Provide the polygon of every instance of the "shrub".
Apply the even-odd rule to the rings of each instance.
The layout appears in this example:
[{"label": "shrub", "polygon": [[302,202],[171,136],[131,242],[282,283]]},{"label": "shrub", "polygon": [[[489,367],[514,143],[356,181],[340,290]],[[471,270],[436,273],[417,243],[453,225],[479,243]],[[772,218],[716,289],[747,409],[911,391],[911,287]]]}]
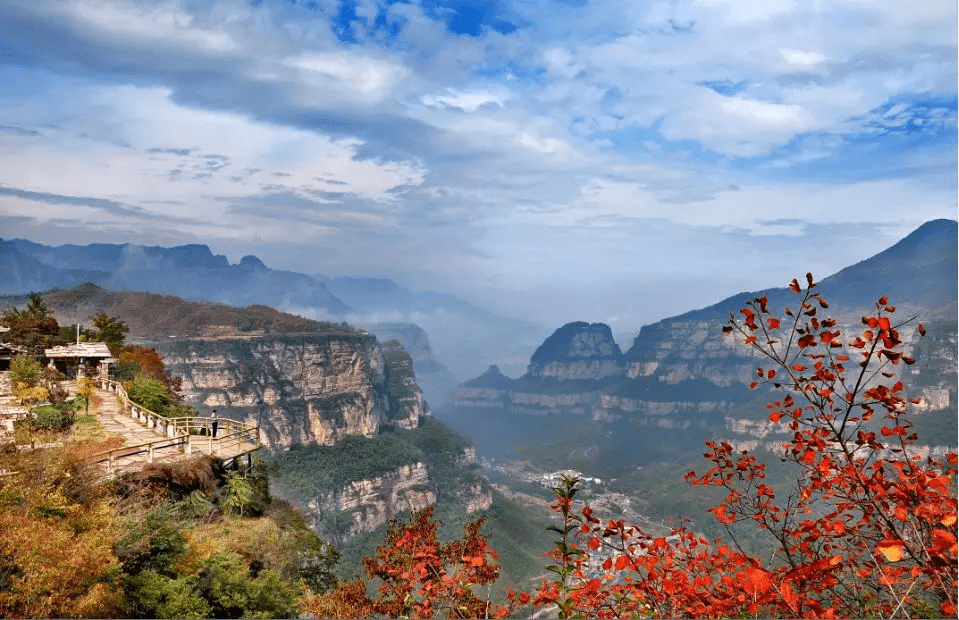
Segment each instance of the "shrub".
[{"label": "shrub", "polygon": [[174,402],[172,397],[163,382],[152,377],[140,374],[124,385],[130,399],[141,406],[157,414],[165,414]]},{"label": "shrub", "polygon": [[35,387],[39,382],[42,369],[41,363],[31,356],[17,355],[11,359],[10,366],[10,376],[12,385],[23,384],[27,387]]},{"label": "shrub", "polygon": [[56,405],[47,405],[33,408],[32,413],[34,416],[33,423],[33,427],[38,430],[62,431],[67,429],[74,423],[74,417],[72,407],[61,404]]}]

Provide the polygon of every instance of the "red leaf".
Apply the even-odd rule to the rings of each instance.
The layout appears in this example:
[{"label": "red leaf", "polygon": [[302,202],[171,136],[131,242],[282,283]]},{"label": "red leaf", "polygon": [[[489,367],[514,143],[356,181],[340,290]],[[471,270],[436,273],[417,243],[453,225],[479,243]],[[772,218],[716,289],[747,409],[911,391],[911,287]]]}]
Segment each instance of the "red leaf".
[{"label": "red leaf", "polygon": [[797,279],[793,279],[789,285],[789,288],[794,292],[798,294],[802,293],[801,292],[801,288],[800,287]]},{"label": "red leaf", "polygon": [[781,323],[779,319],[770,317],[768,320],[768,325],[769,329],[775,329],[779,328]]},{"label": "red leaf", "polygon": [[926,330],[925,331],[925,327],[921,322],[918,326],[918,331],[920,335],[921,336],[925,336]]},{"label": "red leaf", "polygon": [[768,371],[767,376],[770,380],[771,379],[775,377],[777,373],[776,370],[772,369]]},{"label": "red leaf", "polygon": [[880,306],[884,306],[888,304],[888,300],[887,296],[884,296],[880,297],[877,303]]},{"label": "red leaf", "polygon": [[777,412],[770,413],[769,418],[771,422],[777,422],[781,419],[782,415],[782,413],[777,411]]},{"label": "red leaf", "polygon": [[878,326],[880,330],[887,331],[891,328],[890,322],[888,317],[880,317],[878,320]]},{"label": "red leaf", "polygon": [[814,288],[814,283],[813,276],[810,272],[806,274],[806,278],[809,288]]}]

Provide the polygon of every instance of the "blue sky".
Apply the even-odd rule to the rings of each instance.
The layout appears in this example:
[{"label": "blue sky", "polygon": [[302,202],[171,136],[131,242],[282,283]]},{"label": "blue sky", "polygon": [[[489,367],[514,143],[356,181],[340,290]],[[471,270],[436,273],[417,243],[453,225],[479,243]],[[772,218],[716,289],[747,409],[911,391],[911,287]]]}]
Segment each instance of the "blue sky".
[{"label": "blue sky", "polygon": [[316,274],[389,276],[411,288],[447,291],[491,309],[555,325],[572,320],[606,321],[620,333],[740,291],[779,285],[810,270],[822,277],[888,247],[927,219],[956,216],[957,17],[955,1],[778,0],[618,1],[608,0],[436,1],[63,1],[5,0],[0,8],[0,233],[46,243],[129,242],[162,245],[203,242],[234,260],[254,252],[270,266]]}]

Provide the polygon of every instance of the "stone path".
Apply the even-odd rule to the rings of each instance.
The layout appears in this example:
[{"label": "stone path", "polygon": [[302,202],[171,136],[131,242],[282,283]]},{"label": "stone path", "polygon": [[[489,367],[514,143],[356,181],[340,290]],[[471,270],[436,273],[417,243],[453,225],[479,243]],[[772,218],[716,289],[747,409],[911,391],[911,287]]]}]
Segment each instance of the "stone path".
[{"label": "stone path", "polygon": [[[187,457],[183,439],[166,437],[162,428],[151,428],[125,411],[115,392],[97,389],[95,393],[100,405],[91,407],[89,412],[97,421],[99,429],[92,427],[75,435],[75,440],[90,439],[100,440],[118,436],[123,442],[112,454],[112,462],[109,457],[102,461],[104,469],[110,474],[139,469],[149,462],[168,462]],[[227,460],[254,451],[259,447],[257,428],[222,418],[217,437],[211,438],[205,434],[196,434],[209,421],[201,418],[191,418],[194,432],[189,438],[190,454],[211,454]],[[0,372],[0,439],[12,432],[14,420],[27,414],[27,410],[19,405],[13,396],[10,384],[9,371]],[[73,381],[63,383],[71,396],[75,396],[75,385]],[[142,445],[153,443],[152,449]]]},{"label": "stone path", "polygon": [[7,370],[0,373],[0,437],[8,433],[13,434],[13,422],[26,414],[27,410],[23,407],[21,407],[12,393],[10,374]]},{"label": "stone path", "polygon": [[[113,392],[97,389],[96,394],[102,401],[94,415],[108,437],[116,436],[124,439],[124,446],[134,446],[164,439],[165,435],[146,427],[124,412],[116,396]],[[120,456],[114,460],[114,471],[122,471],[140,468],[148,462],[148,452],[145,451],[126,456]],[[170,446],[154,451],[153,462],[172,461],[184,456],[182,448],[178,446]]]}]

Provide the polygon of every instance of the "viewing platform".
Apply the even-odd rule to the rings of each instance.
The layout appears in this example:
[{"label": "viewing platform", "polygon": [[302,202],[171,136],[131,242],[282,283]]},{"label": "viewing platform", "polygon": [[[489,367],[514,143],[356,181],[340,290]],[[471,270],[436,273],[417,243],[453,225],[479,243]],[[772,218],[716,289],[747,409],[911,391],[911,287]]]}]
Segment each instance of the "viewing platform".
[{"label": "viewing platform", "polygon": [[223,460],[227,466],[239,466],[245,459],[247,467],[252,465],[252,454],[262,446],[257,425],[246,424],[227,418],[218,418],[216,435],[213,434],[212,419],[208,417],[182,417],[170,418],[151,411],[131,401],[120,383],[112,380],[100,378],[97,393],[102,402],[95,415],[107,434],[122,437],[126,445],[94,455],[90,462],[102,464],[108,477],[138,469],[149,463],[178,460],[199,454],[215,456]]}]

